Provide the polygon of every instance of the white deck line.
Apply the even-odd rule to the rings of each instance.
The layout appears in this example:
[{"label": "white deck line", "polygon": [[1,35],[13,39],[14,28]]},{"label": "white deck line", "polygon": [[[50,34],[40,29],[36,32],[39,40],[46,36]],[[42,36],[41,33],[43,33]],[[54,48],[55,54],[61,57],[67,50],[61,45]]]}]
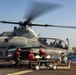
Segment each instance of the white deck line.
[{"label": "white deck line", "polygon": [[34,71],[32,70],[25,70],[23,71],[22,71],[11,73],[5,75],[18,75],[27,73],[32,72]]}]

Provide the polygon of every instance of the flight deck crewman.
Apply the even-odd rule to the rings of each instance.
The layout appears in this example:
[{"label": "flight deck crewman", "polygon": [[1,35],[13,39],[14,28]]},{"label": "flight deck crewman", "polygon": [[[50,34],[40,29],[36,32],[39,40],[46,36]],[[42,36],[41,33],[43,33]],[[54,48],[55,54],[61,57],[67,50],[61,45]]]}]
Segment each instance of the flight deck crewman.
[{"label": "flight deck crewman", "polygon": [[34,61],[34,55],[32,50],[30,48],[28,57],[29,59],[29,68],[31,68],[31,61]]},{"label": "flight deck crewman", "polygon": [[[40,49],[39,52],[40,57],[42,57],[42,60],[46,60],[46,57],[47,55],[45,50]],[[41,62],[40,65],[41,67],[43,63],[44,64],[46,65],[46,63],[45,62]]]},{"label": "flight deck crewman", "polygon": [[41,50],[40,48],[39,52],[40,56],[46,57],[47,55],[45,50]]},{"label": "flight deck crewman", "polygon": [[14,57],[15,63],[15,67],[18,68],[20,64],[20,55],[21,49],[19,48],[18,47],[14,53]]}]

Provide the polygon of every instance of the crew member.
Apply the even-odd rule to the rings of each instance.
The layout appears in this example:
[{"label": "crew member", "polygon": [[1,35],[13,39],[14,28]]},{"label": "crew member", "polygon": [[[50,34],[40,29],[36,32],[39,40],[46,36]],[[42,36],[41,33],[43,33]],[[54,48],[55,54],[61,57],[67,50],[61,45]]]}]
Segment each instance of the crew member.
[{"label": "crew member", "polygon": [[31,68],[31,61],[34,61],[34,55],[32,50],[30,48],[28,57],[29,59],[29,68]]},{"label": "crew member", "polygon": [[[39,53],[42,58],[42,60],[46,60],[46,55],[47,57],[45,50],[40,49],[39,52]],[[41,67],[43,63],[44,64],[46,65],[46,63],[45,62],[41,62],[40,65]]]},{"label": "crew member", "polygon": [[39,52],[40,56],[46,57],[46,51],[45,50],[41,50],[40,48]]},{"label": "crew member", "polygon": [[14,53],[14,57],[15,63],[15,67],[18,68],[20,64],[20,55],[21,49],[19,48],[18,47]]}]

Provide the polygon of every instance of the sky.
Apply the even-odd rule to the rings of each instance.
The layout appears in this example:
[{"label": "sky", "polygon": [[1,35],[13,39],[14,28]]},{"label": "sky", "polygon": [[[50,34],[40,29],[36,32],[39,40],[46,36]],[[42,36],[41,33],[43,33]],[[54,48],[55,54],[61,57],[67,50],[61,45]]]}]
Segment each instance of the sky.
[{"label": "sky", "polygon": [[[48,11],[48,12],[35,18],[32,22],[35,23],[46,24],[53,25],[68,26],[76,26],[76,0],[34,0],[37,1],[46,2],[60,4],[61,6],[61,7],[57,9],[52,11]],[[25,17],[28,11],[29,7],[31,7],[31,5],[28,6],[28,2],[26,2],[31,0],[0,0],[0,20],[3,21],[1,20],[12,21],[16,21],[14,22],[18,21],[16,22],[20,21],[24,21],[25,20],[24,16]],[[66,38],[68,38],[71,46],[75,46],[76,48],[76,29],[59,28],[48,27],[32,27],[37,34],[40,34],[41,37],[46,37],[55,38],[59,38],[65,41],[66,41]],[[13,31],[13,27],[18,25],[6,24],[0,24],[0,35],[2,32],[9,31]]]}]

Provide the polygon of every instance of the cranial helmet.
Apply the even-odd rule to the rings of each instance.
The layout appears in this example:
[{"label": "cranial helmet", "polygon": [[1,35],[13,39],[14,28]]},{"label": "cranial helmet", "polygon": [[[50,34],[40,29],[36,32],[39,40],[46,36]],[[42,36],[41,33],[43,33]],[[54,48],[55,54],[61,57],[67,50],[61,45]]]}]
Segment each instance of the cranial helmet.
[{"label": "cranial helmet", "polygon": [[30,48],[29,53],[33,53],[33,52]]},{"label": "cranial helmet", "polygon": [[21,51],[21,48],[17,48],[18,51]]}]

